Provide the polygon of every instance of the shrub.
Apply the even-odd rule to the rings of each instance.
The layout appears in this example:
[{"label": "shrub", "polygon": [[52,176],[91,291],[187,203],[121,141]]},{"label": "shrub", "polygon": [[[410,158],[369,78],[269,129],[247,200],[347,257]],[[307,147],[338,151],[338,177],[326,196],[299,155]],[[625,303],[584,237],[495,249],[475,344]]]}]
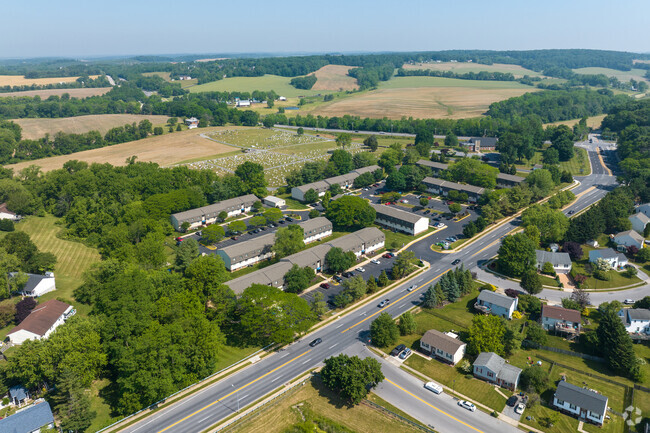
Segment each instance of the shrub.
[{"label": "shrub", "polygon": [[594,269],[593,274],[594,278],[604,281],[610,281],[611,279],[611,275],[609,271],[607,271],[600,269]]},{"label": "shrub", "polygon": [[518,311],[514,311],[512,316],[514,320],[515,319],[521,319],[523,317],[522,313]]},{"label": "shrub", "polygon": [[496,287],[488,283],[485,284],[479,287],[479,291],[488,290],[495,292],[496,291]]},{"label": "shrub", "polygon": [[0,231],[2,231],[9,232],[14,231],[14,224],[12,220],[8,219],[0,219]]},{"label": "shrub", "polygon": [[545,275],[550,275],[554,276],[555,275],[555,271],[552,264],[549,262],[545,262],[542,267],[542,273],[547,274]]},{"label": "shrub", "polygon": [[458,364],[457,369],[460,373],[465,374],[472,374],[472,366],[471,364],[468,360],[464,359]]},{"label": "shrub", "polygon": [[517,290],[513,289],[505,289],[505,294],[510,297],[515,298],[517,298],[519,294],[519,293]]},{"label": "shrub", "polygon": [[627,278],[631,278],[637,275],[637,270],[635,267],[631,266],[630,266],[625,269],[625,271],[621,274]]},{"label": "shrub", "polygon": [[537,366],[532,366],[525,369],[521,374],[520,382],[521,388],[527,391],[530,390],[534,390],[538,393],[542,393],[544,391],[548,388],[549,384],[548,372],[544,369]]}]

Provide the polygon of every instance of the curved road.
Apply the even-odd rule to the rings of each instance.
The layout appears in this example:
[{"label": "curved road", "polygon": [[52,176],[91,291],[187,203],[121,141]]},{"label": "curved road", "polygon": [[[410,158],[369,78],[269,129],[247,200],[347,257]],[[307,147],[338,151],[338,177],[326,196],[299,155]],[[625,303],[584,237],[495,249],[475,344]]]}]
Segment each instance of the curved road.
[{"label": "curved road", "polygon": [[[451,268],[451,261],[461,259],[466,268],[473,268],[496,253],[500,238],[519,225],[520,221],[516,219],[484,235],[481,239],[453,254],[433,253],[426,238],[421,242],[414,244],[410,249],[431,263],[431,269],[400,285],[381,297],[392,300],[388,306],[379,309],[375,301],[362,306],[304,338],[271,355],[176,403],[122,430],[129,433],[144,432],[192,433],[204,430],[236,412],[238,407],[243,407],[270,393],[284,383],[321,364],[325,358],[354,349],[360,343],[368,341],[370,323],[380,312],[386,312],[395,317],[418,304],[425,289]],[[593,169],[593,174],[578,179],[582,182],[574,191],[577,195],[582,193],[569,210],[578,211],[589,206],[604,196],[615,184],[615,179],[606,172],[595,152],[590,151],[589,155]],[[477,432],[510,432],[513,428],[502,421],[490,419],[488,424],[479,413],[466,413],[446,408],[458,416],[451,418],[439,413],[438,422],[433,423],[440,432],[472,431]],[[411,389],[413,379],[400,379],[401,375],[390,373],[402,388]],[[313,349],[307,343],[317,337],[324,341]],[[418,288],[410,293],[406,289],[415,282]]]}]

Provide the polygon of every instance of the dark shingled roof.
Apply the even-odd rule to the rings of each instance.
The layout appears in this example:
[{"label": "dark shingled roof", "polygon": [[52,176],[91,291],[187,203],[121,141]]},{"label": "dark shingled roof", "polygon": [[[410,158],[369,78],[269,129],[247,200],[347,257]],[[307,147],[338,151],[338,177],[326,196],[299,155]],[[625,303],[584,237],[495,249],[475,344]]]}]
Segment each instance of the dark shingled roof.
[{"label": "dark shingled roof", "polygon": [[421,341],[428,345],[442,350],[445,352],[454,355],[458,350],[458,349],[465,345],[465,343],[458,339],[445,334],[437,330],[433,329],[429,330],[422,336]]},{"label": "dark shingled roof", "polygon": [[564,381],[560,381],[554,396],[560,400],[573,404],[581,408],[602,416],[606,413],[608,398],[605,396],[585,388],[582,388]]},{"label": "dark shingled roof", "polygon": [[8,336],[20,330],[26,330],[42,337],[65,312],[65,311],[72,306],[63,302],[53,299],[36,306],[25,319],[8,333]]},{"label": "dark shingled roof", "polygon": [[547,305],[543,304],[542,307],[542,317],[547,317],[558,320],[564,320],[569,321],[575,323],[580,323],[581,319],[581,315],[579,311],[564,308],[556,306]]}]

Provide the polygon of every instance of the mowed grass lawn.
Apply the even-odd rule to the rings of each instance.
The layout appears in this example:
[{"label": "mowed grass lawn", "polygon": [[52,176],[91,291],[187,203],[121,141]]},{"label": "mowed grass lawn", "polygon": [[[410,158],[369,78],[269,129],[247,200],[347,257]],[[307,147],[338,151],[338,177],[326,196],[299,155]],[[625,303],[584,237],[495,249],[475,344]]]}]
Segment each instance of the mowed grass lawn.
[{"label": "mowed grass lawn", "polygon": [[[575,153],[573,157],[568,161],[560,161],[559,166],[561,171],[568,171],[575,176],[585,176],[590,174],[591,170],[586,150],[578,147],[574,147]],[[536,151],[533,157],[524,164],[516,165],[516,167],[521,168],[529,169],[536,164],[543,164],[543,151]]]},{"label": "mowed grass lawn", "polygon": [[321,93],[332,93],[325,90],[308,90],[298,89],[290,85],[291,78],[268,74],[260,77],[233,77],[189,87],[190,93],[211,92],[218,91],[223,92],[227,91],[230,92],[237,91],[241,92],[266,91],[275,91],[278,95],[287,97],[308,96],[312,96]]}]

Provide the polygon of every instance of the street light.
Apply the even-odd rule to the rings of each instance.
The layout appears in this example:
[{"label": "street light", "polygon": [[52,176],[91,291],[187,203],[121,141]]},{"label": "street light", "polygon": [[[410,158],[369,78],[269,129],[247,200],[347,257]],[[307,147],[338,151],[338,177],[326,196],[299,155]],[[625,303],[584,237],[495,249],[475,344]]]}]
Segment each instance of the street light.
[{"label": "street light", "polygon": [[238,389],[234,387],[234,384],[231,384],[232,387],[235,388],[236,397],[237,401],[237,411],[238,413],[240,409],[239,404]]}]

